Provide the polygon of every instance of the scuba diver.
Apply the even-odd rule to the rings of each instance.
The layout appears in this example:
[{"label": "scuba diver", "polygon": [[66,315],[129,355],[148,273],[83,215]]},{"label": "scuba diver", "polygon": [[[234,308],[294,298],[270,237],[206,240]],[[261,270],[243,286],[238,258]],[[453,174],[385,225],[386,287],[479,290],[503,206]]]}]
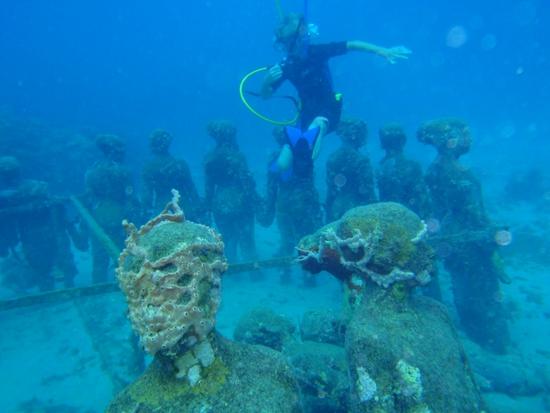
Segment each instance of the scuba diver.
[{"label": "scuba diver", "polygon": [[275,30],[276,44],[282,47],[286,54],[282,61],[270,67],[262,85],[261,95],[265,99],[270,98],[277,89],[285,80],[289,80],[297,90],[301,103],[300,116],[298,120],[298,127],[286,127],[287,142],[282,149],[275,166],[281,172],[289,171],[303,164],[313,163],[319,154],[323,137],[337,128],[340,119],[342,107],[341,95],[334,92],[328,62],[330,58],[344,54],[350,51],[362,51],[376,54],[385,58],[391,63],[395,63],[398,59],[407,59],[411,51],[402,46],[385,48],[361,41],[347,41],[322,44],[310,44],[310,38],[315,32],[308,23],[304,15],[292,13],[283,17],[280,26]]}]

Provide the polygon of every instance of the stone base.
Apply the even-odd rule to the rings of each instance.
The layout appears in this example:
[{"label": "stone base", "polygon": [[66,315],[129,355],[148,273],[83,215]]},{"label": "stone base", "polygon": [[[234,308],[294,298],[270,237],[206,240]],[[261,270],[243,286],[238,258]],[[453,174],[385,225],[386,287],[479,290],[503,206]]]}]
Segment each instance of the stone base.
[{"label": "stone base", "polygon": [[111,413],[151,413],[155,412],[200,413],[218,412],[233,413],[283,412],[296,413],[301,412],[298,390],[290,369],[281,354],[264,347],[235,343],[217,336],[214,344],[217,357],[214,363],[203,371],[203,377],[193,388],[185,381],[176,378],[174,368],[168,363],[157,358],[140,378],[120,393],[111,403],[106,412]]},{"label": "stone base", "polygon": [[472,413],[484,411],[481,396],[470,369],[462,346],[444,307],[434,300],[424,297],[400,297],[387,290],[372,288],[365,296],[354,312],[346,334],[346,345],[352,382],[350,412],[420,413]]}]

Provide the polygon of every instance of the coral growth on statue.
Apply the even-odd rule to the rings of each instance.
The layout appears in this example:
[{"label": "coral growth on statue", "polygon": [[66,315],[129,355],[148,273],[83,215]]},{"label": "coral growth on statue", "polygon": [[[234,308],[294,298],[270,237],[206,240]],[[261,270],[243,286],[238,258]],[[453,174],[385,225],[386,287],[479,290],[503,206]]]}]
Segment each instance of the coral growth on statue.
[{"label": "coral growth on statue", "polygon": [[173,360],[176,365],[181,364],[180,356],[192,349],[195,362],[179,374],[187,375],[191,383],[201,366],[206,367],[213,359],[211,347],[207,344],[209,335],[214,329],[215,318],[220,302],[220,276],[228,267],[223,253],[224,245],[219,235],[212,228],[184,220],[184,215],[178,204],[179,194],[173,189],[173,199],[160,214],[138,229],[131,223],[123,222],[128,233],[126,247],[120,256],[117,276],[121,287],[127,298],[130,319],[146,351],[153,356],[159,354]]},{"label": "coral growth on statue", "polygon": [[472,139],[469,127],[465,122],[459,119],[451,118],[447,119],[439,119],[426,122],[420,127],[417,133],[418,140],[422,143],[431,145],[435,147],[440,155],[448,155],[456,158],[468,152],[470,148]]},{"label": "coral growth on statue", "polygon": [[419,294],[410,294],[413,288],[427,283],[435,271],[432,250],[425,239],[427,228],[417,215],[402,205],[395,203],[377,203],[351,209],[339,220],[331,223],[301,240],[299,246],[300,261],[305,269],[313,272],[328,271],[345,283],[348,302],[345,340],[346,358],[349,366],[350,388],[348,411],[352,413],[375,412],[399,413],[476,412],[482,410],[482,402],[451,320],[440,303]]},{"label": "coral growth on statue", "polygon": [[239,413],[257,411],[291,413],[299,411],[300,401],[297,384],[285,359],[280,353],[265,347],[235,343],[220,336],[213,327],[220,302],[221,275],[227,268],[223,244],[219,235],[211,228],[185,220],[179,205],[177,191],[173,191],[173,199],[162,212],[139,229],[128,223],[123,223],[129,232],[125,249],[120,257],[117,274],[121,287],[127,298],[130,319],[145,349],[154,357],[144,373],[114,398],[106,411],[112,413],[143,412],[180,412],[184,413],[213,412]]},{"label": "coral growth on statue", "polygon": [[325,270],[346,282],[353,289],[360,289],[368,281],[385,288],[399,282],[404,282],[409,286],[423,285],[429,282],[432,271],[432,251],[423,239],[426,233],[426,225],[411,211],[398,203],[378,203],[349,210],[340,220],[330,223],[313,234],[305,237],[301,240],[298,247],[299,259],[305,269],[314,273]]}]

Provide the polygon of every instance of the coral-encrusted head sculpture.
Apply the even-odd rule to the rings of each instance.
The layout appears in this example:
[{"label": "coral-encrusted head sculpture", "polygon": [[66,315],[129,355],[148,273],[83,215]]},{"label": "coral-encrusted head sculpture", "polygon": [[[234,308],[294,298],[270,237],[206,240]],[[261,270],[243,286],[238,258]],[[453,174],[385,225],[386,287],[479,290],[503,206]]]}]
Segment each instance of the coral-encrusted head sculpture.
[{"label": "coral-encrusted head sculpture", "polygon": [[450,118],[448,119],[438,119],[426,122],[417,130],[417,140],[422,143],[431,145],[435,147],[440,155],[450,156],[457,159],[462,155],[468,152],[471,146],[471,133],[467,124],[463,121],[459,119]]},{"label": "coral-encrusted head sculpture", "polygon": [[398,203],[386,202],[357,207],[350,210],[339,220],[331,223],[320,229],[314,234],[303,237],[298,246],[299,259],[306,270],[315,273],[325,270],[344,281],[352,288],[360,290],[367,282],[385,288],[397,283],[409,288],[427,283],[433,271],[433,258],[431,249],[424,240],[427,231],[426,226],[414,213]]},{"label": "coral-encrusted head sculpture", "polygon": [[215,318],[220,302],[220,275],[228,268],[224,255],[224,246],[219,235],[209,227],[186,221],[178,204],[179,194],[173,189],[173,199],[159,215],[137,230],[135,225],[123,222],[128,233],[125,250],[120,255],[117,276],[121,287],[127,298],[130,319],[134,328],[140,336],[141,342],[147,352],[153,355],[158,353],[174,358],[207,338],[214,328]]}]

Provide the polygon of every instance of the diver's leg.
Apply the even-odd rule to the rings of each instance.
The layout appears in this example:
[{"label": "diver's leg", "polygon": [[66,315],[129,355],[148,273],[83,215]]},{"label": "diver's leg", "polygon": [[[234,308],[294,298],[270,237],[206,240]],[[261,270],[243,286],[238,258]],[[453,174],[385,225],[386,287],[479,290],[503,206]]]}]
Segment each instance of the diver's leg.
[{"label": "diver's leg", "polygon": [[289,145],[285,144],[282,149],[277,159],[276,164],[277,162],[277,167],[282,171],[286,171],[291,167],[293,160],[293,156],[292,151]]},{"label": "diver's leg", "polygon": [[322,143],[323,138],[327,131],[329,122],[327,118],[321,116],[317,116],[310,125],[308,129],[319,128],[319,132],[314,145],[312,155],[312,159],[315,160],[319,155],[321,149]]}]

